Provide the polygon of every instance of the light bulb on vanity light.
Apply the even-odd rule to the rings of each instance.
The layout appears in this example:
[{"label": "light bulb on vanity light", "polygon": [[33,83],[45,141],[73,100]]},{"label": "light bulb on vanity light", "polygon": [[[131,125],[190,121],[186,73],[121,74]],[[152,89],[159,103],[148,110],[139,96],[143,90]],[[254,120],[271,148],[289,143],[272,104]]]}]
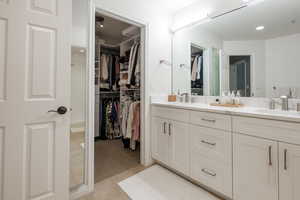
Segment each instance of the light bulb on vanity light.
[{"label": "light bulb on vanity light", "polygon": [[265,27],[263,26],[259,26],[255,28],[257,29],[255,30],[260,31],[265,29]]},{"label": "light bulb on vanity light", "polygon": [[248,6],[255,5],[264,1],[266,0],[242,0],[242,2]]}]

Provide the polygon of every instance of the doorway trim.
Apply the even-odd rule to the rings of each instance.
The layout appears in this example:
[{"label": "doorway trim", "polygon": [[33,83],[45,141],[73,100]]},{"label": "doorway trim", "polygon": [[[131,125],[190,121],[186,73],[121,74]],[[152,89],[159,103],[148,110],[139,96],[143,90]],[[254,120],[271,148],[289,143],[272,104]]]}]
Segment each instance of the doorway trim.
[{"label": "doorway trim", "polygon": [[86,127],[87,131],[86,144],[86,155],[85,184],[78,188],[78,190],[71,195],[71,199],[75,199],[88,194],[94,191],[94,133],[95,89],[94,81],[95,79],[95,62],[94,64],[95,56],[95,14],[98,12],[105,15],[137,26],[141,29],[141,34],[142,56],[141,61],[144,65],[141,69],[141,128],[140,144],[141,146],[140,157],[140,161],[142,165],[147,165],[151,164],[151,145],[150,124],[150,120],[146,113],[148,113],[150,103],[149,82],[148,52],[149,44],[149,23],[142,20],[134,19],[130,16],[126,15],[121,15],[109,9],[101,7],[95,3],[95,0],[89,0],[89,20],[88,43],[88,59],[87,86],[86,90],[87,94],[87,102]]}]

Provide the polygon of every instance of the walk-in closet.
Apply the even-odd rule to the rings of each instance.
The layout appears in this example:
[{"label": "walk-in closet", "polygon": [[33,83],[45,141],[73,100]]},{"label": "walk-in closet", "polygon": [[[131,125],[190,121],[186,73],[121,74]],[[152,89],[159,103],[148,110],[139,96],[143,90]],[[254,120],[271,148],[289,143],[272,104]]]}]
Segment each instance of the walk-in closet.
[{"label": "walk-in closet", "polygon": [[140,28],[136,26],[102,14],[97,13],[95,20],[95,116],[95,155],[94,178],[96,183],[113,176],[121,173],[131,168],[138,167],[140,162],[140,151],[141,119],[141,68],[141,55]]}]

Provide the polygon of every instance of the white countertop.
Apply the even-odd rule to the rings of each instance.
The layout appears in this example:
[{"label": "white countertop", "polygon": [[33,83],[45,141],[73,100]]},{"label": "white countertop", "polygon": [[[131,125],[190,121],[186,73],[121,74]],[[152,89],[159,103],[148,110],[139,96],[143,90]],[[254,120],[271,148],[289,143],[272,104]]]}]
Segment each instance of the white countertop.
[{"label": "white countertop", "polygon": [[292,122],[300,123],[300,112],[293,111],[271,110],[265,108],[249,107],[244,107],[234,108],[215,106],[210,106],[209,104],[195,103],[187,103],[171,102],[159,101],[155,101],[151,103],[153,104],[151,105],[163,106],[173,108],[183,109],[187,110],[202,111],[209,112],[239,116],[253,117],[258,118],[276,120]]}]

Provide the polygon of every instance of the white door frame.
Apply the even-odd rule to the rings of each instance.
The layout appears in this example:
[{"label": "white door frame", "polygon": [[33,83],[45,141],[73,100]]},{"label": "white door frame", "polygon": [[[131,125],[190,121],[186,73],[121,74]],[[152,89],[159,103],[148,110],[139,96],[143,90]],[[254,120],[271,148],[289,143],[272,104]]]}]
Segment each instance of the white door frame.
[{"label": "white door frame", "polygon": [[89,16],[88,47],[87,54],[88,52],[87,71],[87,84],[86,91],[87,95],[86,116],[86,130],[87,135],[86,140],[86,153],[85,183],[71,194],[71,199],[75,199],[85,195],[94,191],[94,134],[95,90],[94,80],[95,78],[95,66],[94,62],[95,58],[95,13],[99,12],[105,15],[137,26],[141,28],[141,43],[143,47],[142,50],[142,56],[141,60],[143,64],[141,71],[141,137],[140,141],[141,147],[140,160],[142,165],[148,165],[152,163],[151,152],[150,118],[145,114],[149,112],[150,99],[149,88],[149,67],[148,61],[149,27],[149,23],[138,19],[134,19],[130,16],[126,15],[121,15],[109,9],[97,6],[94,0],[89,0]]}]

